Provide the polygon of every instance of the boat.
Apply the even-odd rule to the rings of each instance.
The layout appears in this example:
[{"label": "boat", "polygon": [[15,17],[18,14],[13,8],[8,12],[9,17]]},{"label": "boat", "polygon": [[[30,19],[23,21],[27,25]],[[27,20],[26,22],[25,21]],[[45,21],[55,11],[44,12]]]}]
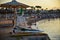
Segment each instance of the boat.
[{"label": "boat", "polygon": [[[17,26],[15,28],[13,28],[13,33],[9,36],[14,37],[18,39],[19,38],[19,40],[22,39],[22,40],[50,40],[50,38],[49,38],[48,34],[44,33],[44,31],[38,29],[27,28],[27,27],[26,28],[21,26]],[[18,38],[17,37],[18,37]]]}]

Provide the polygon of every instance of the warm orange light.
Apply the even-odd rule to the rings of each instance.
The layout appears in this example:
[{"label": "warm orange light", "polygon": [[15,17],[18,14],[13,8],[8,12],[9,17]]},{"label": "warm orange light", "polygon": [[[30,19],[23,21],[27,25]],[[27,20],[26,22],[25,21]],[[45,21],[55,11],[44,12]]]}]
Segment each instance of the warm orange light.
[{"label": "warm orange light", "polygon": [[[46,9],[45,8],[51,9],[54,8],[60,8],[60,0],[15,0],[17,1],[31,6],[39,5],[43,7],[42,8]],[[5,1],[1,0],[0,3],[5,3],[10,1],[12,0],[3,0]]]}]

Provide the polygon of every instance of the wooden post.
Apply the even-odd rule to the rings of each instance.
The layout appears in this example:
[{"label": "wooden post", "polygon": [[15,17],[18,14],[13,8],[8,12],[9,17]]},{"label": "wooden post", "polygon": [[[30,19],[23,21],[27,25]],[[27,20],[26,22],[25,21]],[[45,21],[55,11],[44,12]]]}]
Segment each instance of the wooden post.
[{"label": "wooden post", "polygon": [[6,21],[7,19],[7,7],[5,11],[6,11]]},{"label": "wooden post", "polygon": [[16,25],[16,16],[17,18],[16,8],[14,8],[14,26],[13,29]]}]

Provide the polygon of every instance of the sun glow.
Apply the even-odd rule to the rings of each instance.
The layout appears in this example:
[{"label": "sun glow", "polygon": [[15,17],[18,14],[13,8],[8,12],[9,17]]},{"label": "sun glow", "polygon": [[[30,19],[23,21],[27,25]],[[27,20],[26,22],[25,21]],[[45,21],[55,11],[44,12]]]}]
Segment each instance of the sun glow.
[{"label": "sun glow", "polygon": [[[60,2],[60,0],[15,0],[17,1],[31,6],[35,6],[38,5],[43,7],[41,8],[46,8],[50,9],[55,8],[60,8],[60,4],[59,6]],[[5,0],[0,0],[0,3],[3,3],[11,1],[12,0],[7,0],[3,1]]]}]

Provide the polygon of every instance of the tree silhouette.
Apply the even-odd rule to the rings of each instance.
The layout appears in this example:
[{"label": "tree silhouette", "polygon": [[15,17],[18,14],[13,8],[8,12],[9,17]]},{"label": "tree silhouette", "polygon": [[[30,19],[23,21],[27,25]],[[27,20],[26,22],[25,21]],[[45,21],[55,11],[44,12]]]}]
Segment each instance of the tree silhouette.
[{"label": "tree silhouette", "polygon": [[35,6],[36,9],[37,7],[36,13],[40,13],[39,9],[43,8],[40,6]]},{"label": "tree silhouette", "polygon": [[37,8],[43,8],[40,6],[34,6]]},{"label": "tree silhouette", "polygon": [[30,6],[32,7],[30,8],[35,10],[35,7],[34,6]]}]

